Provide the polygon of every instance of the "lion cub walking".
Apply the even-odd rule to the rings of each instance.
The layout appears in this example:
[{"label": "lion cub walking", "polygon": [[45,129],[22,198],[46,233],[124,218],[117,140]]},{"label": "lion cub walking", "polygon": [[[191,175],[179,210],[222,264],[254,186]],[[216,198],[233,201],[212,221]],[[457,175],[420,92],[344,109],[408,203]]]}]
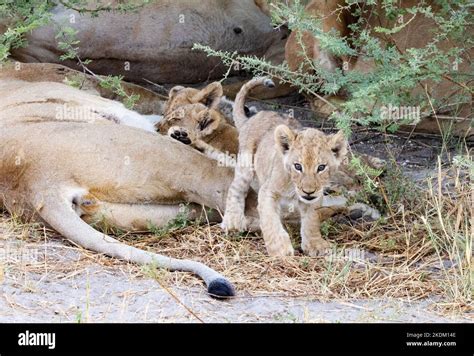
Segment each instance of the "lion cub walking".
[{"label": "lion cub walking", "polygon": [[332,177],[347,154],[347,141],[342,132],[332,135],[327,135],[316,129],[309,128],[300,130],[296,121],[290,117],[267,111],[260,112],[251,118],[246,117],[243,106],[247,93],[253,88],[259,85],[273,86],[273,82],[268,79],[254,79],[242,87],[236,99],[234,109],[234,120],[239,132],[239,156],[234,178],[228,192],[225,213],[222,225],[223,229],[243,231],[247,229],[247,220],[244,214],[246,195],[256,174],[258,189],[258,207],[261,229],[268,253],[275,256],[293,255],[294,251],[288,234],[281,221],[281,208],[300,211],[301,223],[302,250],[306,253],[314,257],[320,250],[327,249],[331,245],[320,236],[320,209],[322,204],[324,187],[329,184]]}]

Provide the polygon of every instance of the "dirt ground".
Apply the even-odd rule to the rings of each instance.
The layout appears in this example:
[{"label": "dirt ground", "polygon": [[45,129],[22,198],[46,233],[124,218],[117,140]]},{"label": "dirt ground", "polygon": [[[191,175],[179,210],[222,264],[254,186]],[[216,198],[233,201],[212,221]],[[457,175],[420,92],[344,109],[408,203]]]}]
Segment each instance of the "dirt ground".
[{"label": "dirt ground", "polygon": [[123,271],[92,265],[76,273],[72,276],[28,274],[23,281],[28,283],[27,287],[13,281],[4,281],[0,303],[0,322],[24,322],[28,323],[53,322],[67,322],[71,323],[86,322],[129,322],[133,323],[184,322],[226,323],[230,322],[343,323],[386,322],[473,322],[466,316],[442,316],[428,310],[431,301],[411,302],[396,300],[362,300],[321,302],[310,298],[293,298],[273,296],[257,297],[248,296],[243,292],[231,301],[216,301],[206,295],[203,288],[172,288],[172,293],[181,301],[179,302],[153,280],[127,276]]},{"label": "dirt ground", "polygon": [[[89,322],[203,322],[207,323],[250,322],[281,322],[334,323],[349,322],[353,323],[374,322],[473,322],[473,314],[442,316],[429,308],[436,300],[411,301],[399,299],[375,300],[316,300],[310,297],[291,298],[281,293],[271,293],[264,295],[253,295],[242,289],[234,299],[227,301],[220,301],[209,298],[203,287],[177,287],[145,277],[136,266],[114,261],[112,266],[97,262],[95,256],[88,252],[59,241],[47,239],[46,243],[26,244],[16,250],[16,257],[10,249],[10,259],[18,258],[23,260],[5,267],[3,281],[0,288],[0,322],[66,322],[70,323]],[[179,280],[181,272],[169,273]]]},{"label": "dirt ground", "polygon": [[[125,235],[121,239],[141,248],[152,248],[177,257],[195,257],[221,271],[235,283],[238,291],[237,297],[227,301],[217,301],[208,296],[201,281],[187,273],[154,271],[101,256],[72,245],[53,232],[40,226],[24,225],[4,212],[0,217],[0,322],[285,322],[474,322],[474,313],[472,307],[453,313],[440,312],[436,306],[444,299],[439,290],[430,283],[440,277],[440,270],[435,261],[417,260],[421,268],[407,271],[409,265],[402,254],[393,249],[388,252],[373,250],[373,241],[354,241],[336,240],[341,244],[363,249],[365,262],[345,265],[335,270],[324,270],[325,261],[300,256],[291,261],[277,262],[266,258],[263,244],[259,239],[240,240],[223,238],[215,228],[187,229],[173,233],[171,239],[160,239],[148,236],[143,238]],[[426,176],[435,175],[437,158],[442,146],[440,140],[426,135],[383,135],[374,131],[356,128],[350,144],[353,150],[396,161],[406,176],[422,186]],[[266,106],[283,110],[299,104],[299,98],[292,97]],[[295,113],[306,123],[315,126],[312,113],[303,108]],[[443,150],[442,161],[447,164],[451,160],[453,151]],[[401,278],[400,286],[385,283],[392,278]],[[340,275],[344,272],[344,284],[339,283]],[[379,271],[373,275],[367,271],[371,268]],[[448,188],[450,183],[447,179],[442,184]],[[378,266],[373,260],[386,261]],[[254,102],[260,108],[265,107],[262,103]],[[425,282],[425,275],[429,275],[430,282]],[[338,275],[328,278],[328,272]],[[204,247],[208,238],[210,247]],[[178,244],[186,245],[180,251]]]}]

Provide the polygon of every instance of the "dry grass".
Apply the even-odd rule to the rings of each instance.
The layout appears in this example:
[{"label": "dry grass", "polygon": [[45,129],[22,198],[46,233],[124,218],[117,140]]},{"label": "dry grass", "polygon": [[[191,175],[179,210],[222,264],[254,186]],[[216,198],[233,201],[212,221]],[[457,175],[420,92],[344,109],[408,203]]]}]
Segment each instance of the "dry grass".
[{"label": "dry grass", "polygon": [[[309,297],[324,300],[335,298],[341,299],[364,298],[399,298],[414,300],[436,295],[440,301],[437,305],[444,311],[463,312],[474,311],[472,303],[472,246],[474,213],[473,208],[473,191],[470,178],[460,175],[466,171],[454,166],[446,170],[439,169],[438,176],[429,182],[426,190],[403,190],[408,196],[389,207],[390,214],[381,222],[354,226],[344,225],[330,226],[329,239],[336,243],[338,249],[327,256],[312,258],[301,255],[291,258],[271,258],[266,255],[263,241],[257,236],[224,236],[218,227],[202,226],[192,226],[170,233],[163,238],[146,235],[134,235],[123,239],[137,247],[162,252],[175,257],[196,259],[220,271],[234,282],[239,291],[253,295],[274,294],[296,297]],[[190,276],[174,275],[172,283],[201,284],[199,280]],[[390,193],[395,189],[389,185],[403,184],[403,181],[380,182],[380,190]],[[444,186],[452,184],[449,190]]]},{"label": "dry grass", "polygon": [[[200,261],[221,272],[234,283],[239,293],[236,298],[267,295],[324,300],[337,299],[341,300],[373,298],[377,299],[396,298],[412,301],[435,296],[439,296],[438,311],[445,313],[468,313],[473,311],[472,298],[472,245],[474,216],[473,203],[474,196],[470,178],[461,177],[461,168],[453,167],[447,170],[439,169],[437,179],[414,199],[407,199],[405,204],[392,204],[384,220],[376,223],[355,225],[331,224],[328,228],[328,238],[338,246],[331,254],[316,258],[300,255],[290,258],[272,258],[267,256],[262,239],[257,236],[224,236],[218,226],[201,226],[193,225],[159,236],[148,233],[129,233],[118,236],[120,240],[139,248],[157,252],[179,258],[187,258]],[[132,266],[82,249],[82,258],[69,262],[62,253],[70,249],[77,249],[66,242],[58,256],[50,255],[43,261],[21,263],[23,272],[60,272],[67,278],[92,261],[108,266],[127,266],[128,271],[137,276],[151,276],[158,279],[164,286],[202,286],[202,281],[191,274],[178,272],[152,271],[147,267]],[[14,217],[3,216],[6,221],[0,234],[2,239],[14,238],[25,244],[38,245],[58,235],[38,224],[24,224]],[[380,189],[389,194],[393,193],[390,184],[380,184]],[[449,192],[445,191],[443,185],[447,178],[454,183]],[[14,265],[16,261],[4,261],[4,265]]]}]

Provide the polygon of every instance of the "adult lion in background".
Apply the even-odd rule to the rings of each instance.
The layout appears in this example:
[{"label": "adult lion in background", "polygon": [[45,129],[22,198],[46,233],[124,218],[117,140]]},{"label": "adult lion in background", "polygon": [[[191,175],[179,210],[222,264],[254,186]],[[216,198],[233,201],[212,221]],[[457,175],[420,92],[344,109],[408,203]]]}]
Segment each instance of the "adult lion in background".
[{"label": "adult lion in background", "polygon": [[[351,34],[350,25],[358,20],[351,15],[356,6],[362,8],[361,15],[366,22],[365,29],[384,46],[390,46],[403,53],[412,48],[416,49],[425,47],[435,36],[437,27],[433,20],[420,12],[413,15],[406,13],[403,18],[387,18],[383,3],[378,1],[376,5],[369,5],[362,1],[354,3],[351,9],[347,8],[347,0],[313,0],[305,7],[305,13],[320,20],[324,32],[334,31],[342,37],[355,36]],[[437,115],[446,114],[452,116],[444,122],[442,117],[429,118],[421,121],[416,127],[416,131],[439,133],[444,127],[443,122],[449,127],[454,123],[450,131],[459,136],[474,139],[474,132],[472,128],[472,101],[458,103],[448,102],[463,88],[455,81],[464,82],[468,86],[471,73],[471,59],[474,54],[472,48],[463,54],[463,62],[455,66],[453,61],[453,78],[445,76],[438,81],[425,80],[418,83],[411,91],[411,96],[418,95],[429,96],[434,104],[436,101],[439,108]],[[315,66],[330,70],[340,69],[344,71],[358,71],[364,73],[369,73],[375,69],[376,65],[373,60],[364,56],[361,49],[356,50],[361,54],[351,57],[338,57],[321,47],[320,40],[308,32],[293,31],[289,37],[286,46],[286,60],[291,70],[297,70],[303,65],[303,70],[310,70],[307,59],[312,60]],[[459,44],[450,39],[444,39],[436,43],[437,48],[447,53]],[[411,8],[420,2],[413,0],[404,0],[398,2],[401,9]],[[430,6],[435,16],[442,5],[435,1],[427,1],[426,6]],[[401,27],[400,31],[390,34],[376,31],[377,27],[393,28]],[[467,31],[466,36],[473,36],[472,26],[466,26]],[[314,105],[321,109],[322,103],[316,99]],[[374,105],[384,105],[384,103],[374,101]],[[413,127],[408,127],[403,129],[411,131]],[[327,107],[320,111],[328,111]]]},{"label": "adult lion in background", "polygon": [[[97,96],[116,101],[122,101],[126,98],[119,95],[113,90],[105,88],[101,85],[101,78],[79,72],[63,65],[50,63],[25,63],[8,61],[0,66],[0,79],[14,79],[26,81],[33,83],[40,82],[44,82],[65,83],[72,80],[77,79],[81,90],[86,91]],[[133,108],[136,112],[146,115],[159,115],[163,113],[166,102],[166,97],[138,85],[122,81],[121,85],[127,96],[139,96],[139,100],[135,104]]]},{"label": "adult lion in background", "polygon": [[[28,46],[13,51],[13,58],[22,62],[38,62],[63,63],[72,68],[78,68],[75,60],[61,62],[59,58],[63,53],[58,47],[58,41],[55,37],[60,26],[69,26],[79,31],[76,38],[80,41],[79,52],[81,58],[94,60],[87,66],[97,74],[123,75],[127,81],[141,82],[145,79],[158,83],[197,83],[220,77],[227,71],[219,59],[207,57],[204,52],[191,50],[195,43],[207,45],[216,50],[233,51],[248,55],[264,56],[268,59],[273,56],[283,55],[287,34],[284,30],[275,30],[268,15],[268,8],[265,0],[157,0],[137,10],[124,13],[116,12],[101,12],[96,18],[58,5],[51,10],[53,15],[53,24],[38,29],[27,35]],[[118,1],[108,1],[106,5],[115,5]],[[0,18],[0,33],[2,33],[2,22]]]},{"label": "adult lion in background", "polygon": [[[227,191],[233,178],[233,169],[222,167],[195,150],[165,136],[125,125],[135,122],[141,128],[140,115],[127,109],[120,104],[57,82],[32,82],[15,77],[14,69],[2,69],[0,73],[0,203],[7,210],[26,219],[40,219],[68,239],[85,248],[128,261],[141,264],[154,264],[158,267],[194,272],[206,281],[210,294],[223,297],[235,294],[232,285],[217,272],[198,262],[174,259],[128,246],[92,228],[84,221],[106,220],[108,225],[121,227],[128,230],[145,229],[150,225],[164,226],[181,213],[180,203],[192,202],[186,218],[192,219],[200,216],[201,205],[224,212]],[[220,221],[220,216],[214,213],[207,216],[210,221]],[[256,201],[247,204],[255,210]],[[258,216],[256,211],[248,213]]]}]

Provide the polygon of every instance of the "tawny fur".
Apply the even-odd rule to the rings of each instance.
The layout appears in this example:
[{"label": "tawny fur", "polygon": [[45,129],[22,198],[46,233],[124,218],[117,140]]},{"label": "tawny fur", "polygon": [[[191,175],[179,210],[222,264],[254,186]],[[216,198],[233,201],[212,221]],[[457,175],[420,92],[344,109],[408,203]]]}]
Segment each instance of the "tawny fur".
[{"label": "tawny fur", "polygon": [[[73,68],[77,68],[76,60],[61,61],[59,57],[63,52],[58,48],[57,27],[65,23],[77,30],[77,38],[80,42],[79,51],[81,58],[93,59],[88,67],[97,74],[110,75],[124,75],[127,80],[142,83],[145,78],[156,83],[197,83],[222,76],[227,69],[219,59],[208,57],[204,52],[192,50],[193,44],[198,43],[205,44],[216,50],[239,51],[243,54],[269,57],[273,47],[282,48],[286,40],[282,38],[282,31],[273,28],[265,0],[208,0],[204,1],[188,0],[156,0],[135,11],[104,11],[95,16],[79,13],[58,4],[52,11],[52,24],[45,26],[26,34],[28,45],[24,48],[15,49],[12,54],[18,61],[29,62],[63,63]],[[113,7],[122,1],[112,0],[105,3]]]},{"label": "tawny fur", "polygon": [[102,98],[93,91],[80,91],[61,83],[51,82],[33,82],[0,76],[0,91],[2,95],[0,118],[3,124],[29,123],[50,121],[91,123],[103,125],[112,124],[122,124],[153,132],[154,125],[139,114],[126,108],[121,103]]},{"label": "tawny fur", "polygon": [[[10,211],[27,219],[41,219],[64,236],[79,245],[110,256],[141,264],[152,264],[158,267],[195,272],[203,278],[212,292],[216,285],[225,285],[227,290],[223,295],[232,295],[231,288],[218,273],[199,263],[187,260],[178,260],[133,248],[97,231],[83,221],[103,220],[127,230],[146,229],[151,225],[163,226],[183,212],[190,218],[198,215],[202,205],[223,212],[227,191],[233,176],[233,170],[219,165],[193,149],[165,136],[143,130],[146,120],[140,115],[127,109],[123,105],[71,87],[67,85],[53,82],[31,82],[3,77],[0,81],[0,204]],[[248,206],[254,210],[250,214],[256,217],[255,196]],[[192,203],[189,212],[181,210],[181,203]]]},{"label": "tawny fur", "polygon": [[[290,69],[294,71],[299,69],[303,64],[303,70],[310,70],[309,64],[304,62],[306,58],[313,59],[315,68],[320,66],[328,70],[333,70],[340,66],[341,61],[331,53],[321,48],[320,41],[307,31],[303,32],[293,31],[290,35],[286,44],[285,56]],[[347,36],[349,32],[347,25],[351,23],[350,11],[340,10],[341,7],[345,5],[345,0],[313,0],[305,9],[305,13],[316,18],[322,18],[322,31],[327,32],[334,29],[341,37]]]},{"label": "tawny fur", "polygon": [[[386,34],[373,30],[377,27],[393,28],[399,25],[400,17],[390,18],[386,15],[383,2],[378,2],[374,5],[369,5],[361,1],[356,6],[361,7],[363,19],[366,23],[365,27],[371,35],[385,45],[395,46],[400,52],[404,53],[410,48],[423,48],[433,40],[435,24],[434,20],[419,13],[408,21],[400,30],[387,37]],[[312,67],[306,62],[308,57],[313,63],[314,67],[318,67],[328,70],[339,68],[345,71],[357,71],[363,73],[370,73],[375,69],[374,60],[363,55],[338,57],[321,48],[319,39],[308,32],[293,31],[286,44],[285,55],[286,60],[291,70],[313,71]],[[305,7],[305,14],[318,19],[322,26],[322,31],[327,32],[333,29],[340,37],[347,37],[351,35],[349,25],[358,20],[351,15],[354,7],[348,9],[346,0],[313,0]],[[423,81],[414,87],[411,95],[429,96],[442,102],[459,90],[458,86],[453,84],[450,80],[445,78],[438,81]],[[462,120],[454,125],[452,129],[455,135],[471,138],[474,134],[470,120]],[[458,106],[447,106],[446,112],[454,113],[458,117],[469,117],[472,112],[472,101]],[[417,125],[417,131],[423,131],[440,133],[440,124],[438,118],[425,120]],[[455,71],[459,74],[468,74],[472,71],[470,67],[470,59],[474,54],[472,49],[463,54],[463,60]],[[326,105],[318,99],[311,98],[311,105],[315,110],[329,114],[335,109]],[[453,39],[446,39],[437,43],[438,48],[447,52],[458,45]],[[414,0],[399,1],[400,8],[404,9],[413,7],[420,2]],[[426,2],[436,15],[440,5],[431,0]],[[468,26],[466,36],[474,36],[473,28]],[[338,97],[330,98],[336,102],[342,99]],[[379,105],[375,97],[372,105]],[[412,127],[404,127],[411,131]],[[451,121],[446,124],[453,125]]]},{"label": "tawny fur", "polygon": [[[46,82],[65,83],[68,79],[70,80],[79,78],[81,91],[87,91],[93,94],[109,99],[119,101],[124,99],[112,90],[102,87],[98,78],[88,74],[84,74],[83,72],[74,70],[63,65],[50,63],[24,63],[8,61],[3,63],[0,72],[0,80],[5,78],[21,80],[31,82]],[[154,92],[138,85],[127,82],[122,82],[121,85],[126,94],[130,96],[133,95],[139,96],[140,100],[134,104],[133,109],[144,115],[152,115],[161,114],[164,110],[165,98]]]},{"label": "tawny fur", "polygon": [[[187,135],[191,142],[187,143],[214,159],[223,157],[228,161],[235,161],[235,156],[238,151],[238,132],[235,126],[233,108],[237,106],[223,95],[223,88],[219,82],[214,82],[201,89],[180,86],[176,86],[171,89],[165,107],[163,120],[156,124],[157,132],[170,135],[178,131]],[[257,112],[255,108],[250,108],[248,113],[244,108],[242,115],[253,114]],[[242,88],[240,94],[248,87],[246,82]],[[201,128],[204,120],[207,124],[205,129]]]},{"label": "tawny fur", "polygon": [[[294,254],[294,249],[281,221],[281,208],[285,203],[287,208],[299,211],[301,219],[302,250],[313,257],[331,245],[320,236],[320,210],[322,206],[324,190],[344,159],[347,153],[347,143],[341,131],[335,135],[327,135],[315,129],[307,129],[301,130],[295,127],[295,120],[273,112],[263,111],[248,120],[244,115],[242,106],[247,92],[255,86],[269,82],[262,78],[253,80],[243,87],[236,100],[234,110],[234,119],[239,131],[239,154],[234,179],[228,193],[224,218],[222,225],[224,229],[242,231],[247,229],[247,219],[245,215],[245,197],[255,177],[259,187],[258,206],[261,229],[268,253],[275,256],[286,256]],[[302,168],[299,172],[295,167]]]},{"label": "tawny fur", "polygon": [[225,153],[236,154],[238,147],[238,133],[220,109],[221,103],[226,100],[222,93],[222,87],[220,83],[214,82],[200,90],[192,88],[176,87],[172,88],[169,94],[169,98],[166,105],[164,119],[159,122],[156,126],[158,132],[167,135],[173,127],[173,131],[179,128],[194,137],[193,145],[201,151],[205,151],[210,146]]},{"label": "tawny fur", "polygon": [[[216,160],[222,165],[235,167],[239,144],[238,139],[238,131],[236,127],[229,124],[228,119],[224,119],[217,103],[222,92],[220,83],[213,83],[200,90],[180,86],[173,88],[170,92],[169,99],[166,105],[168,114],[157,126],[158,131],[192,146],[210,158]],[[361,188],[361,183],[352,169],[347,164],[348,160],[344,160],[339,170],[333,174],[329,190],[336,193],[346,192],[351,195]],[[245,104],[247,94],[266,82],[265,78],[246,84],[238,94],[234,103],[235,111],[235,119],[243,124],[247,119],[245,110],[241,110]],[[350,207],[346,206],[347,201],[338,196],[336,200],[326,199],[325,204],[328,209],[323,209],[327,217],[339,213],[350,213]],[[376,169],[384,168],[385,162],[375,157],[363,154],[355,154],[367,165]],[[296,120],[287,116],[287,124],[296,129],[302,129],[300,123]],[[380,215],[373,209],[365,205],[364,209],[371,219],[375,219]],[[203,128],[202,122],[206,122],[208,124]],[[227,99],[221,96],[220,102]],[[208,103],[207,107],[202,103]]]}]

